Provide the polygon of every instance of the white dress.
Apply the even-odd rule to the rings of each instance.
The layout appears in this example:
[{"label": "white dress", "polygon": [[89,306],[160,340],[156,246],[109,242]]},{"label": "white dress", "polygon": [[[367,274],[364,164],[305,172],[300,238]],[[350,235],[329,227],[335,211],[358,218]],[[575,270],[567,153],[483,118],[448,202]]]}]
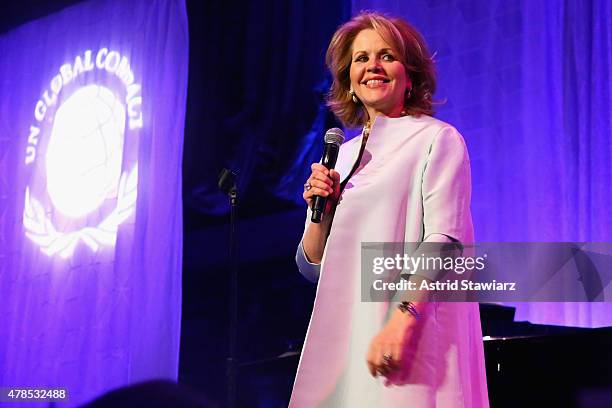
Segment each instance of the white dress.
[{"label": "white dress", "polygon": [[[469,159],[463,138],[452,126],[428,116],[415,117],[407,116],[399,118],[376,117],[359,166],[346,185],[339,202],[320,266],[307,262],[300,243],[296,259],[301,273],[312,281],[318,281],[316,298],[291,397],[290,407],[328,407],[332,408],[379,407],[487,407],[488,403],[482,337],[477,303],[429,303],[425,314],[412,340],[400,370],[391,381],[371,376],[366,365],[366,353],[370,342],[384,325],[390,304],[383,302],[361,302],[360,275],[360,251],[362,242],[423,242],[432,234],[441,234],[463,243],[473,243],[473,230],[470,209],[471,185]],[[342,145],[336,167],[343,179],[348,175],[358,157],[362,139],[361,135]]]}]

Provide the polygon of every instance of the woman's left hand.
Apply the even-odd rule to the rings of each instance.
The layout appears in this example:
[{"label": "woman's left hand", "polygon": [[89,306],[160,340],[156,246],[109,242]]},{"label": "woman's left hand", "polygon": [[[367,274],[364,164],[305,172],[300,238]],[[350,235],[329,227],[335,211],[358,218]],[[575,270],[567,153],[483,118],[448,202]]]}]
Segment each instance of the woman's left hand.
[{"label": "woman's left hand", "polygon": [[372,376],[376,377],[380,375],[386,376],[401,366],[404,348],[410,341],[416,327],[417,321],[413,316],[408,313],[404,313],[398,309],[393,312],[390,319],[380,332],[372,339],[366,357],[368,367]]}]

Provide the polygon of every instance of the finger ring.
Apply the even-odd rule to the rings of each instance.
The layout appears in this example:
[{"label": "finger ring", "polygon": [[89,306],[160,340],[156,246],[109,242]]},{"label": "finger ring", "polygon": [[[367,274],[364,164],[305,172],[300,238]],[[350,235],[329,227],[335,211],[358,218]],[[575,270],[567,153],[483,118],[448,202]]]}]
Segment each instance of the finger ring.
[{"label": "finger ring", "polygon": [[308,182],[307,181],[304,185],[304,191],[309,191],[312,187],[310,183]]},{"label": "finger ring", "polygon": [[389,365],[391,364],[392,360],[393,360],[391,355],[389,354],[384,354],[383,357],[384,364],[388,366]]}]

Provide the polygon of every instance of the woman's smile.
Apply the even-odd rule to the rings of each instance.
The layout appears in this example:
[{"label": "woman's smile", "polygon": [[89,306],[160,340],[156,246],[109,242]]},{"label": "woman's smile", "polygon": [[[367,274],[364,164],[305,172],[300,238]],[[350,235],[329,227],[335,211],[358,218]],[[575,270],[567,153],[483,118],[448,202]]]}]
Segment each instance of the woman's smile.
[{"label": "woman's smile", "polygon": [[375,79],[370,79],[362,82],[362,85],[365,85],[366,87],[371,89],[378,88],[385,86],[391,81],[387,79],[383,79],[377,78]]}]

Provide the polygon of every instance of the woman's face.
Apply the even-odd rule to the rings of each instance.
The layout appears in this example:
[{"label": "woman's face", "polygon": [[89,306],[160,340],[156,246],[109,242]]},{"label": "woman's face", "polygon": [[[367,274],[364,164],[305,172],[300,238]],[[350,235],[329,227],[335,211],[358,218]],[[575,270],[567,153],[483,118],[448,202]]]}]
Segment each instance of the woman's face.
[{"label": "woman's face", "polygon": [[352,60],[350,68],[350,80],[352,88],[367,110],[371,119],[380,114],[391,117],[399,117],[404,107],[405,93],[411,86],[410,80],[406,73],[405,67],[397,58],[390,45],[373,29],[365,29],[358,33],[352,45]]}]

